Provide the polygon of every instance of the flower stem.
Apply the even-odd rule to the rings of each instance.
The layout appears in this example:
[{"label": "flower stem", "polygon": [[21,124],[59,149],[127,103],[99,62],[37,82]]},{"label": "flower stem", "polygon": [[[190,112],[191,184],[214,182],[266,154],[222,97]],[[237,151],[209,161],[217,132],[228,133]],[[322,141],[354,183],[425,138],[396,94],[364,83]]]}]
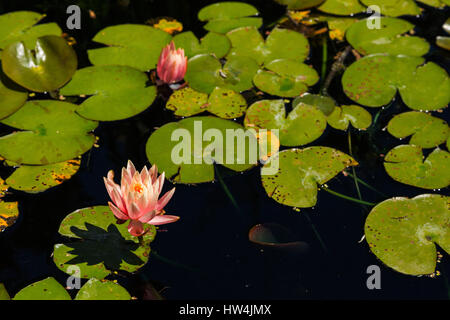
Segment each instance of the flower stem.
[{"label": "flower stem", "polygon": [[351,173],[347,173],[349,176],[353,178],[356,177],[356,179],[360,184],[373,191],[386,198],[388,197],[383,193],[378,190],[372,186],[370,185],[366,182],[355,175],[354,175]]},{"label": "flower stem", "polygon": [[327,57],[328,51],[328,36],[326,35],[322,37],[322,61],[321,78],[322,80],[321,91],[323,90],[325,83],[327,67],[328,55]]},{"label": "flower stem", "polygon": [[[351,167],[353,173],[353,177],[355,185],[359,200],[362,200],[362,196],[360,190],[356,173],[354,166]],[[348,139],[349,155],[353,157],[352,149],[351,132],[350,127],[348,130]]]},{"label": "flower stem", "polygon": [[323,190],[329,193],[344,199],[358,203],[370,206],[375,206],[376,204],[377,203],[366,202],[366,201],[355,198],[348,196],[342,194],[332,190],[327,187],[321,187],[321,190]]},{"label": "flower stem", "polygon": [[218,180],[222,187],[224,191],[238,212],[240,212],[241,211],[239,207],[232,194],[225,183],[218,169],[215,166],[216,177],[217,175]]},{"label": "flower stem", "polygon": [[320,244],[325,253],[328,253],[328,250],[323,240],[318,231],[315,227],[315,226],[309,216],[307,212],[304,212],[303,215],[305,216],[309,223]]}]

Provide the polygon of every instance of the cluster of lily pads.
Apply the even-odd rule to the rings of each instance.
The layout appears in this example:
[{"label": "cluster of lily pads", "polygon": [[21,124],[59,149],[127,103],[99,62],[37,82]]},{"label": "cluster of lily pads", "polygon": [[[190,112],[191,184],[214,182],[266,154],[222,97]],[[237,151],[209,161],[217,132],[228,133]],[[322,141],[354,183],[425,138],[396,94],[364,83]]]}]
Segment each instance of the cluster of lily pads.
[{"label": "cluster of lily pads", "polygon": [[[192,184],[210,182],[215,179],[214,163],[173,164],[171,151],[177,143],[170,138],[174,129],[183,128],[194,134],[194,122],[201,121],[204,130],[212,128],[224,132],[228,129],[279,129],[279,150],[260,163],[261,170],[277,160],[280,169],[275,175],[261,175],[261,182],[268,196],[281,204],[295,208],[308,208],[316,205],[318,189],[326,189],[325,184],[345,169],[359,164],[352,156],[333,148],[322,146],[307,146],[322,136],[328,126],[345,132],[351,127],[364,131],[372,125],[372,115],[367,109],[387,106],[398,94],[405,105],[412,110],[394,116],[386,127],[389,133],[400,139],[411,136],[409,143],[397,146],[385,155],[384,164],[387,173],[398,182],[429,190],[445,188],[450,184],[449,129],[447,122],[430,112],[444,110],[450,101],[450,81],[445,69],[423,58],[431,46],[426,40],[413,35],[414,25],[398,16],[420,14],[420,7],[412,0],[372,1],[344,0],[276,0],[288,7],[287,16],[296,23],[308,25],[326,21],[330,32],[340,30],[355,53],[356,61],[347,67],[342,77],[343,91],[355,104],[340,105],[326,94],[308,94],[308,89],[320,80],[318,72],[304,61],[310,56],[310,43],[304,34],[278,25],[262,34],[262,21],[256,8],[243,2],[225,2],[209,5],[198,12],[198,19],[205,23],[206,35],[200,40],[190,31],[176,33],[157,26],[127,24],[105,27],[91,40],[105,46],[87,51],[92,66],[77,69],[77,55],[55,23],[38,23],[44,16],[37,13],[21,11],[0,15],[0,123],[12,128],[12,132],[0,138],[0,157],[15,170],[5,181],[0,179],[0,226],[3,230],[12,224],[19,214],[17,202],[5,202],[1,198],[8,188],[32,193],[41,192],[56,186],[77,173],[82,155],[99,142],[93,133],[100,121],[115,121],[130,118],[151,107],[158,94],[154,71],[163,48],[172,41],[184,51],[189,60],[184,84],[172,92],[164,107],[183,119],[165,124],[152,133],[145,146],[148,159],[173,183]],[[76,210],[61,222],[59,233],[72,241],[54,246],[53,257],[56,266],[66,273],[70,265],[79,266],[81,278],[90,279],[78,293],[77,298],[106,296],[129,299],[130,295],[119,285],[104,279],[116,271],[135,272],[147,262],[156,230],[152,225],[142,241],[128,233],[126,226],[119,224],[107,205]],[[392,198],[377,204],[368,215],[365,226],[365,236],[373,253],[387,265],[399,272],[412,275],[432,274],[436,267],[436,244],[450,253],[450,200],[446,195],[422,194],[412,199]],[[48,298],[63,299],[71,297],[54,279],[49,278],[26,287],[16,295],[16,299],[27,299],[46,294]],[[346,16],[364,12],[369,5],[381,7],[380,29],[369,28],[369,20]],[[235,172],[250,170],[257,163],[222,164]],[[449,1],[428,0],[420,2],[442,8]],[[324,13],[315,16],[299,11],[313,7]],[[423,149],[435,148],[424,160]],[[250,104],[245,94],[250,92],[256,97]],[[205,141],[201,147],[202,155],[207,146]],[[0,297],[6,293],[0,285]],[[446,143],[447,151],[439,148]],[[242,117],[242,125],[235,120]]]}]

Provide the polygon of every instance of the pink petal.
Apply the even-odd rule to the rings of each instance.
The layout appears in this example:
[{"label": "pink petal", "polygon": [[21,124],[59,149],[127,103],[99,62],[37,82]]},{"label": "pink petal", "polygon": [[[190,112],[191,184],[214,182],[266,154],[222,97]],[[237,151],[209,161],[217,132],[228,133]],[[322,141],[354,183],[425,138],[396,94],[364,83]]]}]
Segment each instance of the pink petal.
[{"label": "pink petal", "polygon": [[155,210],[152,210],[148,212],[139,218],[138,220],[143,223],[146,223],[155,217],[156,213]]},{"label": "pink petal", "polygon": [[138,219],[142,213],[137,204],[133,202],[130,207],[130,211],[128,211],[128,214],[131,219]]},{"label": "pink petal", "polygon": [[141,236],[144,232],[143,224],[140,222],[136,220],[131,220],[128,226],[128,230],[131,235],[136,236]]},{"label": "pink petal", "polygon": [[120,220],[128,220],[129,218],[128,216],[113,204],[110,202],[108,202],[108,204],[115,217]]},{"label": "pink petal", "polygon": [[161,211],[166,205],[169,202],[173,195],[175,191],[175,187],[169,191],[168,192],[164,194],[164,196],[159,199],[155,209],[157,211]]},{"label": "pink petal", "polygon": [[159,225],[176,222],[177,221],[181,218],[180,217],[171,215],[159,215],[157,216],[156,216],[148,222],[146,223],[153,225]]},{"label": "pink petal", "polygon": [[127,165],[127,170],[131,177],[133,177],[136,171],[136,170],[133,164],[129,159]]}]

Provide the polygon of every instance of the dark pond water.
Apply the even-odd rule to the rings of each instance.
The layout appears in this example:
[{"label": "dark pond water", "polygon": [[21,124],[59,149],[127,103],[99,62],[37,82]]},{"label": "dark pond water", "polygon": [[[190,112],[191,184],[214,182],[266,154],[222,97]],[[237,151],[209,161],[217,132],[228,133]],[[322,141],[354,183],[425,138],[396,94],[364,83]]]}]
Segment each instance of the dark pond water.
[{"label": "dark pond water", "polygon": [[[159,255],[152,255],[149,262],[138,274],[127,277],[120,275],[114,277],[135,296],[142,297],[142,287],[151,280],[167,299],[449,299],[450,258],[446,254],[437,268],[443,274],[435,278],[406,276],[385,267],[370,251],[366,241],[359,243],[368,211],[359,205],[320,191],[316,207],[297,212],[268,198],[260,183],[259,168],[241,174],[219,171],[241,210],[236,210],[219,182],[190,186],[178,185],[174,198],[167,207],[167,211],[183,218],[178,222],[162,228],[151,248]],[[57,231],[61,220],[74,210],[94,205],[104,205],[109,200],[102,179],[110,168],[118,172],[130,158],[138,168],[148,165],[145,154],[145,143],[154,128],[176,119],[164,107],[164,102],[160,97],[147,111],[130,119],[109,123],[101,123],[95,132],[99,139],[99,148],[94,148],[83,156],[81,169],[74,177],[60,186],[36,195],[14,192],[8,198],[20,202],[20,216],[15,225],[0,235],[0,282],[4,283],[11,295],[32,282],[51,276],[65,284],[66,275],[55,266],[51,257],[54,244],[62,240]],[[125,23],[143,23],[148,19],[160,16],[171,16],[182,22],[185,30],[193,30],[199,37],[206,33],[196,18],[198,10],[213,1],[150,0],[84,1],[47,0],[39,1],[12,1],[0,0],[0,13],[18,10],[30,10],[47,13],[49,21],[55,21],[64,29],[67,16],[65,10],[68,5],[77,3],[84,9],[93,9],[98,17],[93,21],[83,10],[82,31],[63,30],[76,38],[80,67],[89,65],[85,49],[95,46],[89,40],[104,26]],[[380,154],[384,154],[400,142],[382,130],[393,115],[408,110],[397,98],[381,115],[375,127],[366,132],[352,131],[354,157],[361,163],[356,169],[359,177],[384,193],[387,197],[402,196],[412,197],[428,191],[396,183],[384,171]],[[311,248],[307,255],[295,256],[263,251],[248,241],[248,231],[256,223],[278,223],[289,228],[298,240],[307,242]],[[408,19],[417,25],[417,34],[424,37],[433,44],[435,36],[444,33],[441,27],[450,11],[427,9],[422,17]],[[328,127],[327,131],[312,144],[334,147],[348,153],[347,134]],[[283,15],[284,8],[269,0],[249,1],[259,9],[266,26]],[[353,179],[340,175],[329,183],[330,188],[353,197],[357,197]],[[369,290],[366,285],[368,265],[381,266],[381,290]],[[426,58],[449,70],[450,53],[433,46]],[[312,47],[309,62],[319,71],[322,57],[320,43],[310,39]],[[342,93],[339,75],[330,86],[330,94],[340,103],[351,103]],[[386,199],[362,186],[362,194],[365,201],[378,202]],[[334,55],[345,46],[329,43],[329,67]],[[5,179],[11,172],[1,167],[0,176]],[[0,134],[8,133],[12,129],[2,126]],[[314,93],[318,91],[318,86],[309,90]],[[441,116],[448,119],[448,111]],[[449,193],[447,188],[439,193]],[[373,115],[379,110],[371,110]]]}]

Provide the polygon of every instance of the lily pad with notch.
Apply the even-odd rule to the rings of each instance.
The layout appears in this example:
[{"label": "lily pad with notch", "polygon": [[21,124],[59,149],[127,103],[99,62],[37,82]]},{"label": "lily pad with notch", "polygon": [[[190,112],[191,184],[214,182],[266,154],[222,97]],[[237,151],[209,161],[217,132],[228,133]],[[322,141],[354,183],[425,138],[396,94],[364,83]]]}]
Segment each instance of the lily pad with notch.
[{"label": "lily pad with notch", "polygon": [[204,37],[199,40],[191,30],[186,32],[180,33],[174,36],[173,40],[175,44],[176,48],[180,48],[184,49],[185,55],[189,58],[199,54],[212,54],[219,59],[224,57],[228,52],[231,46],[230,40],[224,35],[219,33],[211,32],[207,33]]},{"label": "lily pad with notch", "polygon": [[376,205],[369,214],[365,223],[365,236],[372,252],[389,267],[401,273],[411,275],[430,275],[436,271],[437,245],[445,251],[450,254],[450,209],[450,197],[436,194],[422,194],[411,199],[400,197],[388,199]]},{"label": "lily pad with notch", "polygon": [[315,206],[317,200],[318,186],[322,185],[333,178],[341,171],[350,166],[354,166],[358,164],[353,158],[346,154],[333,148],[318,146],[315,146],[302,149],[290,149],[284,150],[271,157],[264,167],[270,167],[274,161],[278,163],[279,168],[277,173],[273,175],[261,175],[262,184],[268,196],[281,204],[293,207],[306,208]]},{"label": "lily pad with notch", "polygon": [[53,257],[56,266],[63,271],[67,272],[69,266],[75,265],[80,268],[80,278],[93,278],[102,279],[114,271],[124,270],[131,273],[136,271],[140,268],[148,261],[150,250],[150,243],[154,240],[156,233],[156,227],[146,224],[144,229],[147,231],[143,237],[144,244],[140,245],[137,237],[132,236],[127,229],[127,224],[117,224],[116,219],[113,214],[107,206],[96,206],[77,210],[65,217],[60,226],[59,233],[71,239],[63,244],[56,244],[54,248]]},{"label": "lily pad with notch", "polygon": [[355,105],[344,105],[340,106],[336,106],[332,114],[327,117],[327,121],[329,125],[336,129],[341,130],[347,130],[350,122],[354,128],[361,130],[365,130],[371,125],[372,121],[372,117],[370,113],[362,107]]}]

